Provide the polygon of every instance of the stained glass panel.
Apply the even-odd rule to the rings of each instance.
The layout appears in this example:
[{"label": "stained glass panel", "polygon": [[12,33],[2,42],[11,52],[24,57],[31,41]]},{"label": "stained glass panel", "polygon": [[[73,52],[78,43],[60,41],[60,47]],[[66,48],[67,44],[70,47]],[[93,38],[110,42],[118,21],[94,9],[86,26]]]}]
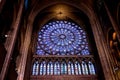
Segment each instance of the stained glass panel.
[{"label": "stained glass panel", "polygon": [[61,74],[67,74],[67,66],[65,62],[62,62],[61,65]]},{"label": "stained glass panel", "polygon": [[95,75],[95,69],[93,63],[90,61],[89,60],[88,67],[89,65],[89,70],[91,75]]},{"label": "stained glass panel", "polygon": [[43,63],[41,63],[40,66],[40,75],[43,75]]},{"label": "stained glass panel", "polygon": [[54,75],[60,75],[60,66],[59,62],[55,62],[54,67]]},{"label": "stained glass panel", "polygon": [[61,63],[57,61],[54,62],[50,61],[49,61],[47,65],[45,61],[43,61],[39,63],[38,62],[37,60],[36,62],[34,62],[32,69],[32,75],[82,75],[80,74],[85,75],[95,75],[96,74],[95,71],[94,64],[90,61],[87,62],[83,61],[80,63],[77,61],[73,62],[69,61],[68,62],[67,64],[65,61],[63,61]]},{"label": "stained glass panel", "polygon": [[[90,54],[87,38],[86,33],[82,28],[75,23],[67,21],[54,21],[47,24],[42,27],[38,34],[38,40],[36,50],[37,55],[44,55],[48,55],[49,58],[47,58],[45,57],[46,60],[41,61],[41,59],[40,58],[40,62],[36,61],[33,65],[32,70],[32,75],[93,75],[97,74],[95,72],[94,64],[86,58],[84,59],[80,58],[76,59],[72,58],[73,60],[72,62],[71,59],[65,60],[67,59],[65,56],[65,59],[61,60],[62,56],[59,61],[58,56],[59,55],[64,55],[68,57],[67,55],[90,55]],[[49,60],[49,59],[51,55],[57,55],[57,60],[52,60],[54,61]],[[92,56],[88,57],[90,58]],[[42,56],[38,56],[40,57]]]},{"label": "stained glass panel", "polygon": [[38,75],[38,74],[39,70],[38,72],[39,68],[39,64],[37,60],[35,63],[34,61],[33,68],[32,75]]},{"label": "stained glass panel", "polygon": [[46,73],[46,64],[44,60],[43,65],[43,75],[47,74]]},{"label": "stained glass panel", "polygon": [[88,70],[87,65],[83,60],[82,63],[82,71],[84,75],[88,75]]},{"label": "stained glass panel", "polygon": [[85,31],[79,26],[76,24],[72,22],[66,21],[54,21],[52,22],[51,22],[43,26],[42,28],[39,32],[38,38],[37,49],[36,53],[39,55],[51,54],[53,55],[57,54],[58,55],[72,55],[76,54],[89,55],[89,52],[87,39]]}]

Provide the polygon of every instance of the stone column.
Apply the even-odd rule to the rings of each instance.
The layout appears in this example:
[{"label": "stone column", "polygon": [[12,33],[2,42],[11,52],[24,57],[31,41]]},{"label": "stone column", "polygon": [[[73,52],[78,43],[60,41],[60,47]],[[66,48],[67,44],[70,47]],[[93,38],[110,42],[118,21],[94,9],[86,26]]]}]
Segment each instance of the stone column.
[{"label": "stone column", "polygon": [[20,53],[21,57],[20,56],[20,61],[17,71],[18,69],[18,75],[17,80],[24,80],[25,72],[26,63],[27,59],[29,46],[31,41],[32,29],[33,24],[32,26],[33,21],[30,21],[34,19],[30,19],[33,17],[30,17],[27,23],[27,26],[25,27],[27,27],[25,35],[25,38],[23,44],[20,49]]},{"label": "stone column", "polygon": [[105,3],[104,1],[104,5],[108,16],[112,25],[114,29],[117,34],[117,36],[120,43],[120,28],[115,21],[110,13],[108,8],[106,4]]},{"label": "stone column", "polygon": [[12,26],[12,30],[9,35],[8,39],[6,41],[5,47],[7,51],[7,52],[4,62],[3,67],[1,71],[0,78],[0,80],[4,80],[5,77],[8,69],[11,58],[13,51],[16,40],[18,32],[20,22],[22,14],[23,6],[23,2],[24,4],[23,0],[21,0],[20,6],[19,9],[17,16],[16,21],[14,21]]},{"label": "stone column", "polygon": [[105,78],[105,80],[115,80],[115,76],[114,76],[112,68],[110,63],[111,63],[110,59],[109,54],[110,53],[108,48],[107,47],[107,43],[105,39],[105,37],[101,28],[101,25],[100,24],[97,16],[96,13],[91,11],[89,18],[92,30],[95,40],[98,51],[98,55],[99,55],[103,70]]}]

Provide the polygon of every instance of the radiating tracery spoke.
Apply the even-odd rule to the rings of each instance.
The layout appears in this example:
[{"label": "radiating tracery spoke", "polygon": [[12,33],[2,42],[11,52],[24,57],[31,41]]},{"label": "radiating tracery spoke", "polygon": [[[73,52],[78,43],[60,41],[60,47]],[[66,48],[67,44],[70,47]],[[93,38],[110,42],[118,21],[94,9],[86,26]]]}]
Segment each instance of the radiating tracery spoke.
[{"label": "radiating tracery spoke", "polygon": [[42,54],[46,53],[51,54],[56,54],[65,55],[69,53],[70,54],[77,54],[79,53],[83,55],[88,55],[89,53],[88,47],[87,47],[88,45],[86,37],[86,35],[85,31],[80,28],[80,27],[75,24],[71,22],[65,21],[53,21],[55,22],[51,22],[46,25],[40,30],[38,38],[37,53],[38,54]]}]

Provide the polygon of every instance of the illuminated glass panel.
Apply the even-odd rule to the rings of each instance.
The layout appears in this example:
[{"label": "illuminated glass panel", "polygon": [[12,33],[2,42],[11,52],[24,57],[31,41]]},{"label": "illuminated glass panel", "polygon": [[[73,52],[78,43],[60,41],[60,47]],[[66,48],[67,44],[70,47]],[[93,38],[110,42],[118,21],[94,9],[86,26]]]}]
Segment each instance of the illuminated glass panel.
[{"label": "illuminated glass panel", "polygon": [[68,75],[71,75],[71,66],[70,68],[71,65],[69,61],[68,66]]},{"label": "illuminated glass panel", "polygon": [[88,69],[86,64],[83,60],[82,63],[82,71],[84,75],[88,75]]},{"label": "illuminated glass panel", "polygon": [[47,66],[47,75],[53,75],[53,63],[51,62],[49,62]]},{"label": "illuminated glass panel", "polygon": [[43,63],[41,63],[40,66],[40,75],[43,75]]},{"label": "illuminated glass panel", "polygon": [[57,75],[57,64],[55,62],[54,67],[54,75]]},{"label": "illuminated glass panel", "polygon": [[91,75],[95,75],[95,69],[93,63],[90,61],[89,60],[88,67],[89,65],[89,70]]},{"label": "illuminated glass panel", "polygon": [[53,64],[54,63],[50,62],[50,75],[53,75]]},{"label": "illuminated glass panel", "polygon": [[71,64],[71,72],[73,76],[74,74],[74,66],[72,62]]},{"label": "illuminated glass panel", "polygon": [[93,63],[90,61],[88,61],[88,65],[85,61],[83,61],[80,63],[77,61],[74,62],[74,63],[70,61],[67,63],[64,61],[62,61],[61,65],[60,62],[56,61],[53,65],[53,62],[52,61],[48,62],[47,66],[45,61],[43,61],[40,63],[39,64],[37,60],[36,62],[34,62],[32,69],[32,75],[67,75],[65,74],[72,75],[79,75],[83,74],[84,75],[88,75],[88,71],[90,75],[95,75],[96,73],[95,74],[95,69]]},{"label": "illuminated glass panel", "polygon": [[72,55],[76,54],[81,55],[87,55],[91,54],[89,52],[87,39],[85,31],[79,26],[76,24],[72,22],[66,21],[54,21],[52,22],[51,22],[43,26],[41,30],[39,31],[38,36],[37,51],[35,52],[39,55],[48,54],[56,55],[54,54],[61,55]]},{"label": "illuminated glass panel", "polygon": [[55,62],[54,67],[54,75],[60,75],[60,66],[59,62]]},{"label": "illuminated glass panel", "polygon": [[44,60],[43,65],[43,75],[46,75],[46,64]]},{"label": "illuminated glass panel", "polygon": [[[75,65],[75,74],[78,75],[79,73],[79,64],[76,60]],[[81,74],[81,69],[80,72]]]},{"label": "illuminated glass panel", "polygon": [[25,9],[29,8],[28,7],[28,0],[25,0],[24,5],[25,3]]},{"label": "illuminated glass panel", "polygon": [[75,63],[75,74],[78,75],[78,63]]},{"label": "illuminated glass panel", "polygon": [[83,74],[81,72],[81,66],[79,62],[78,65],[78,71],[79,75]]},{"label": "illuminated glass panel", "polygon": [[32,75],[38,75],[39,69],[39,64],[37,60],[33,65]]},{"label": "illuminated glass panel", "polygon": [[50,75],[50,64],[48,64],[47,67],[47,75]]},{"label": "illuminated glass panel", "polygon": [[61,65],[61,74],[67,74],[67,66],[65,62],[62,62]]},{"label": "illuminated glass panel", "polygon": [[73,63],[69,61],[68,64],[68,75],[74,75],[74,67]]},{"label": "illuminated glass panel", "polygon": [[35,72],[36,64],[34,63],[32,71],[32,75],[36,75],[35,74],[36,70]]}]

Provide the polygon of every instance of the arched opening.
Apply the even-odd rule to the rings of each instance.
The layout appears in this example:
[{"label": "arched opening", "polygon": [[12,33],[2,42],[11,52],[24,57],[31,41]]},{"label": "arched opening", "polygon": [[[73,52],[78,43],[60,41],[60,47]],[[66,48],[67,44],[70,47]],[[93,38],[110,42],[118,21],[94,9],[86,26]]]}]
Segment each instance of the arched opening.
[{"label": "arched opening", "polygon": [[[61,8],[58,14],[56,15],[54,14],[54,10],[52,13],[51,9],[54,9],[54,5],[49,8],[47,8],[40,12],[36,17],[34,21],[33,28],[33,36],[31,45],[32,49],[31,55],[33,58],[33,59],[37,58],[39,59],[38,62],[39,67],[32,65],[31,69],[29,69],[31,73],[30,79],[32,80],[35,79],[42,79],[47,80],[48,78],[55,79],[57,78],[61,80],[62,76],[66,76],[68,79],[72,78],[76,78],[76,80],[83,79],[94,79],[94,80],[98,78],[104,80],[104,78],[100,63],[96,47],[94,40],[93,34],[91,29],[89,19],[79,10],[75,8],[65,5],[63,5],[68,7],[67,9],[71,9],[73,12],[68,13],[69,10],[67,12],[65,9],[65,16],[64,14],[64,10],[61,10],[63,9],[60,4],[60,6]],[[41,61],[41,59],[44,59],[44,61]],[[45,65],[43,65],[43,62],[45,62]],[[36,64],[36,61],[33,63]],[[32,62],[32,57],[31,60]],[[57,72],[55,71],[58,70]],[[39,61],[40,59],[40,63]],[[36,73],[35,71],[36,69]]]}]

